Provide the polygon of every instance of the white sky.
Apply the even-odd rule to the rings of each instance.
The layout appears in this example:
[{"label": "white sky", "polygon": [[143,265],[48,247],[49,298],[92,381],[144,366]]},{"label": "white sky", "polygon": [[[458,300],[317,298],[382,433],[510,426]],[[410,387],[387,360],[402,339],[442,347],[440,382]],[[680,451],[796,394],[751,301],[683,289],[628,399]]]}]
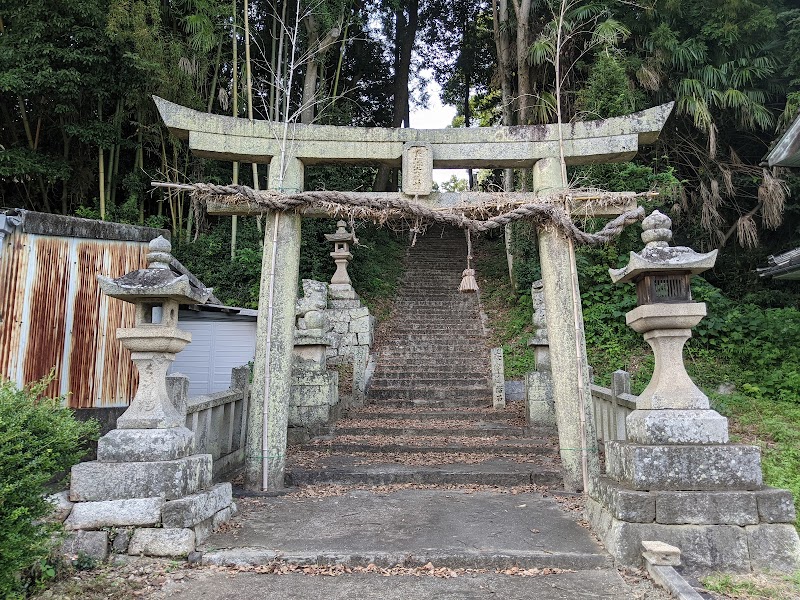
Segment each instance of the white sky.
[{"label": "white sky", "polygon": [[[429,99],[427,108],[412,108],[410,115],[410,126],[419,129],[441,129],[450,126],[457,113],[455,106],[443,105],[440,100],[441,87],[428,76],[426,88]],[[459,179],[466,179],[467,175],[465,170],[453,169],[434,169],[433,174],[433,179],[440,184],[449,180],[454,173]]]}]

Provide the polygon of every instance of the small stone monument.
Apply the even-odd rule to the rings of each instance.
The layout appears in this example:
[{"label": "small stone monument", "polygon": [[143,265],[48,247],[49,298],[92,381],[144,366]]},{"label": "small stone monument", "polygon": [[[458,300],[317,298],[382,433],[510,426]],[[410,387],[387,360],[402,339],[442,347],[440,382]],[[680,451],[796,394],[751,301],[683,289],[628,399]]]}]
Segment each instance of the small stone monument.
[{"label": "small stone monument", "polygon": [[532,283],[531,292],[533,311],[532,317],[534,328],[534,334],[528,341],[528,346],[534,348],[535,370],[527,373],[525,377],[526,397],[526,420],[529,425],[555,425],[556,421],[553,394],[553,386],[551,370],[543,281],[540,279]]},{"label": "small stone monument", "polygon": [[89,531],[104,536],[107,544],[109,528],[124,532],[125,545],[114,539],[114,551],[157,556],[186,556],[218,525],[230,518],[233,510],[230,482],[212,486],[212,457],[208,454],[194,454],[194,433],[185,427],[185,406],[175,407],[167,393],[166,372],[175,357],[191,340],[191,334],[177,328],[178,310],[181,304],[203,304],[210,297],[212,290],[193,285],[187,276],[178,274],[171,269],[171,244],[161,236],[151,242],[147,259],[148,267],[114,279],[98,276],[102,291],[108,296],[135,304],[135,326],[117,329],[117,337],[130,352],[140,376],[138,389],[127,410],[117,419],[117,427],[99,440],[96,461],[78,464],[72,468],[70,498],[75,503],[65,525],[68,530]]},{"label": "small stone monument", "polygon": [[355,308],[361,305],[359,297],[353,288],[351,280],[347,270],[348,264],[353,257],[349,245],[355,241],[354,233],[347,230],[345,221],[341,220],[337,222],[337,231],[332,234],[325,234],[326,240],[334,243],[334,251],[330,253],[336,264],[336,269],[328,289],[328,294],[331,300],[332,308]]},{"label": "small stone monument", "polygon": [[636,282],[639,305],[625,315],[628,325],[643,335],[655,354],[654,377],[637,401],[637,408],[627,418],[627,440],[606,442],[606,474],[591,488],[587,506],[588,519],[612,555],[624,565],[641,565],[640,547],[644,540],[658,540],[682,548],[686,568],[692,571],[767,569],[792,572],[800,566],[800,540],[794,527],[795,513],[791,492],[763,486],[759,447],[728,443],[728,420],[710,408],[709,400],[690,379],[684,367],[682,350],[693,329],[707,313],[705,304],[691,301],[690,277],[714,266],[717,251],[701,255],[686,247],[669,247],[671,220],[657,210],[643,221],[642,240],[647,244],[641,253],[631,253],[629,265],[610,272],[613,282]]},{"label": "small stone monument", "polygon": [[506,405],[504,365],[504,355],[502,346],[490,349],[490,361],[492,377],[493,401],[493,408],[498,409],[504,409]]},{"label": "small stone monument", "polygon": [[312,280],[302,280],[304,296],[297,301],[296,310],[297,325],[295,333],[291,396],[289,410],[289,427],[302,428],[309,434],[316,435],[332,423],[335,417],[335,410],[338,404],[338,373],[327,369],[326,352],[329,342],[328,335],[330,328],[325,312],[327,304],[327,284]]}]

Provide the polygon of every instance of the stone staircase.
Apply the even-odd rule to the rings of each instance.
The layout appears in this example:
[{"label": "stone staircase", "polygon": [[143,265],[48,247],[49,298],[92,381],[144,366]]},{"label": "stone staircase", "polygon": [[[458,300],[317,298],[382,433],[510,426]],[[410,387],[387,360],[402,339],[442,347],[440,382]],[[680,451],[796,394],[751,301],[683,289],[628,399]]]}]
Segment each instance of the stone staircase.
[{"label": "stone staircase", "polygon": [[366,407],[352,411],[338,422],[330,435],[314,439],[308,444],[291,450],[287,465],[287,485],[332,484],[352,485],[413,484],[486,485],[505,486],[534,485],[561,487],[561,477],[555,432],[549,428],[526,428],[522,406],[510,404],[506,409],[492,409],[488,353],[477,295],[458,293],[467,249],[463,232],[447,229],[420,236],[408,255],[405,275],[397,296],[391,318],[378,331],[378,359]]},{"label": "stone staircase", "polygon": [[[526,427],[523,405],[511,403],[504,409],[492,409],[487,346],[483,333],[477,296],[457,293],[466,250],[463,235],[447,230],[440,236],[431,231],[409,251],[406,275],[396,299],[394,314],[378,331],[378,362],[367,404],[337,422],[331,434],[288,449],[285,496],[240,499],[238,523],[208,540],[202,561],[217,565],[274,565],[282,561],[297,565],[333,565],[375,572],[376,568],[417,569],[414,574],[430,574],[432,569],[475,569],[497,578],[531,568],[531,575],[545,575],[550,568],[576,570],[579,581],[589,581],[602,572],[607,581],[622,583],[609,556],[580,524],[580,498],[557,492],[563,486],[554,430]],[[612,593],[608,584],[587,583],[579,594],[561,590],[562,582],[535,580],[520,598],[596,597],[596,587],[608,598],[635,598],[626,592]],[[447,586],[433,594],[409,592],[401,597],[472,598],[487,595],[482,591],[462,592]],[[369,592],[335,594],[335,598],[377,596]],[[552,587],[553,595],[538,593]]]}]

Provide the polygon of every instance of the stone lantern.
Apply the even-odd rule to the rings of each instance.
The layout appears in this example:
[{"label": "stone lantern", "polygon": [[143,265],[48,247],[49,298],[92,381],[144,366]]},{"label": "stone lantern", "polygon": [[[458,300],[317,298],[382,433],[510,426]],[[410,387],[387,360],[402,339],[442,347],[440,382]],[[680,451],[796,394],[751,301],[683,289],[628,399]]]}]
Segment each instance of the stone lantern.
[{"label": "stone lantern", "polygon": [[334,251],[330,253],[336,264],[336,270],[328,287],[328,296],[331,308],[340,309],[353,309],[361,306],[360,298],[353,288],[347,269],[348,263],[354,257],[350,251],[350,244],[355,242],[355,236],[353,232],[346,229],[346,222],[341,220],[337,222],[337,231],[332,234],[325,234],[326,240],[334,243]]},{"label": "stone lantern", "polygon": [[347,269],[348,262],[353,258],[350,248],[350,243],[354,242],[355,238],[353,233],[347,231],[345,221],[341,220],[337,222],[337,229],[335,233],[331,234],[325,234],[326,240],[334,243],[334,250],[330,255],[334,260],[336,264],[336,271],[332,277],[331,284],[336,285],[352,285]]},{"label": "stone lantern", "polygon": [[[691,336],[691,330],[706,314],[706,304],[691,301],[690,278],[714,266],[717,250],[701,255],[690,248],[668,246],[672,236],[670,218],[655,210],[642,224],[642,240],[647,244],[641,253],[631,252],[629,265],[617,270],[609,270],[614,283],[635,282],[639,306],[626,314],[626,323],[643,336],[654,351],[655,367],[651,382],[638,399],[637,410],[672,410],[660,416],[669,422],[674,433],[687,430],[682,426],[697,422],[697,418],[712,419],[725,430],[725,435],[716,427],[716,435],[704,441],[727,442],[727,432],[724,419],[714,412],[715,418],[710,415],[676,411],[709,410],[709,400],[692,381],[685,370],[682,353],[684,344]],[[635,439],[640,434],[653,441],[653,431],[638,431],[638,422],[636,430],[628,433],[628,439]],[[677,427],[678,419],[683,425]],[[652,425],[652,418],[646,422]]]},{"label": "stone lantern", "polygon": [[[212,290],[192,284],[187,275],[176,273],[172,267],[171,244],[161,236],[150,243],[146,267],[114,279],[98,276],[102,291],[108,295],[135,305],[134,327],[117,329],[117,337],[128,350],[139,371],[138,389],[128,408],[117,420],[117,428],[98,439],[97,460],[78,464],[72,467],[69,497],[75,503],[65,523],[72,544],[90,543],[94,557],[104,558],[111,540],[114,552],[160,556],[187,556],[219,525],[229,519],[234,510],[230,483],[212,484],[213,463],[212,454],[195,454],[195,435],[185,426],[186,414],[172,403],[167,391],[166,379],[167,370],[177,354],[191,341],[191,334],[178,328],[178,311],[181,304],[203,304],[210,297]],[[117,531],[117,537],[109,540],[109,531]]]},{"label": "stone lantern", "polygon": [[147,258],[148,267],[115,279],[99,276],[100,286],[105,295],[135,304],[135,327],[117,329],[117,337],[125,348],[131,351],[131,358],[137,367],[140,378],[138,389],[127,410],[117,421],[117,429],[163,429],[184,426],[185,415],[181,415],[169,398],[166,386],[167,370],[177,354],[191,341],[191,334],[177,327],[179,305],[204,304],[212,293],[211,289],[193,286],[186,275],[176,275],[170,267],[171,245],[165,238],[159,237],[150,242]]},{"label": "stone lantern", "polygon": [[591,487],[586,506],[587,518],[617,562],[630,566],[641,566],[643,543],[653,539],[679,547],[688,572],[763,569],[793,571],[800,566],[800,541],[793,525],[795,514],[791,492],[763,486],[759,447],[728,443],[728,419],[711,409],[706,395],[692,382],[684,367],[682,350],[693,329],[707,313],[705,304],[691,301],[690,277],[714,266],[717,252],[697,253],[688,247],[670,247],[671,220],[656,210],[642,222],[645,247],[640,253],[631,252],[629,265],[610,272],[613,282],[635,282],[639,305],[625,315],[627,324],[645,337],[655,355],[655,369],[650,383],[637,400],[635,409],[626,417],[626,441],[606,441],[606,472]]}]

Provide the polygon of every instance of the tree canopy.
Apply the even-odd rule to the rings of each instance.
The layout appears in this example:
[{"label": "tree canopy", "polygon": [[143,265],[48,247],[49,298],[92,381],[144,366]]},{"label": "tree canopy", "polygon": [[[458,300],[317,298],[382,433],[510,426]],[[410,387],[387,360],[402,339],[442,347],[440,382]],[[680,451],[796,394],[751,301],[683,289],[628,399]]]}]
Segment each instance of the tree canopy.
[{"label": "tree canopy", "polygon": [[[208,222],[198,222],[183,192],[150,190],[149,180],[231,182],[233,165],[196,158],[161,125],[149,96],[155,94],[199,110],[256,118],[362,126],[408,126],[411,106],[425,97],[421,74],[435,78],[442,88],[442,100],[459,110],[453,126],[517,125],[612,117],[675,99],[676,111],[658,146],[636,158],[639,166],[672,173],[677,181],[673,210],[685,235],[702,236],[708,246],[776,246],[794,243],[796,214],[789,195],[790,174],[763,168],[760,163],[773,137],[793,118],[800,103],[800,12],[786,0],[647,0],[640,2],[609,0],[195,0],[67,0],[60,2],[8,0],[0,11],[0,190],[3,205],[169,227],[178,240],[193,240]],[[528,177],[522,172],[470,177],[470,186],[497,184],[505,176],[507,189],[527,189]],[[398,175],[386,169],[371,173],[375,190],[398,186]],[[609,169],[587,169],[574,174],[594,185],[609,184]],[[265,172],[241,170],[241,182],[258,186]],[[345,177],[345,185],[364,186],[364,171]],[[325,178],[312,171],[309,175],[321,186]]]}]

